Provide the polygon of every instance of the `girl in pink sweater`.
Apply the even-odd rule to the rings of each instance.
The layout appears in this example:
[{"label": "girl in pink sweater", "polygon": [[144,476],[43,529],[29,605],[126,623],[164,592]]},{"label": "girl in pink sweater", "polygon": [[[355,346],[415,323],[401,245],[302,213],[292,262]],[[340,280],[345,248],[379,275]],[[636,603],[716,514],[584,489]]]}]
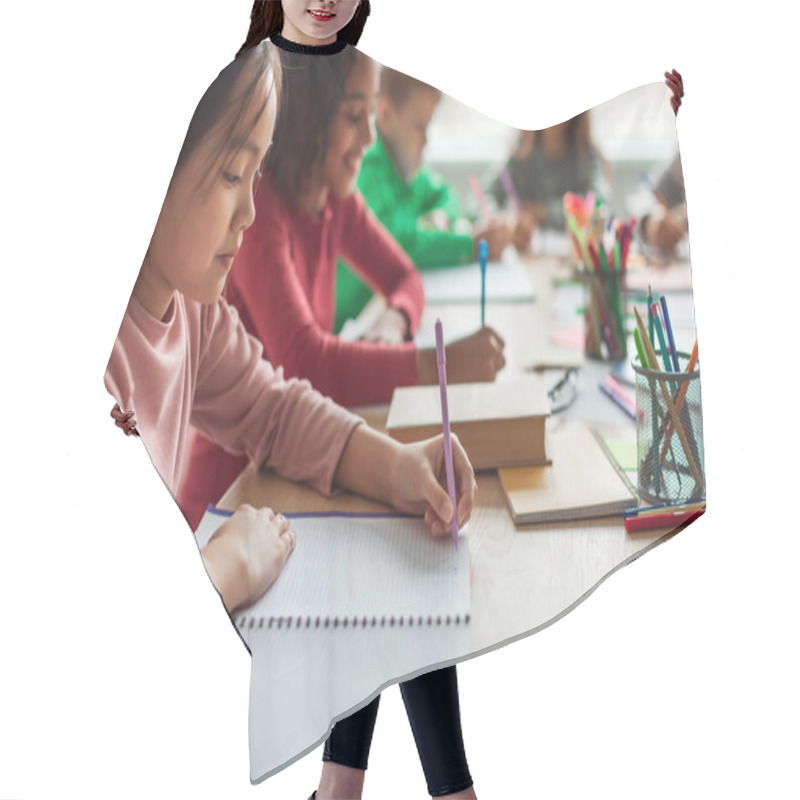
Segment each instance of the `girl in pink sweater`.
[{"label": "girl in pink sweater", "polygon": [[[307,378],[317,390],[347,407],[388,403],[396,386],[438,382],[434,349],[418,349],[411,340],[422,314],[424,300],[421,277],[408,256],[369,210],[355,186],[363,153],[373,140],[373,115],[376,98],[376,64],[342,40],[323,46],[306,46],[273,34],[272,41],[280,48],[284,71],[284,91],[273,143],[256,199],[256,221],[245,237],[226,288],[226,298],[236,307],[246,328],[263,343],[267,358],[284,368],[286,375]],[[217,501],[246,465],[246,460],[228,453],[201,435],[193,443],[187,475],[179,494],[179,503],[190,524],[195,528],[209,503]],[[385,296],[388,306],[363,341],[345,342],[333,334],[337,261],[342,256]],[[492,380],[504,363],[502,339],[488,327],[449,346],[447,350],[448,377],[451,381]]]},{"label": "girl in pink sweater", "polygon": [[[442,486],[444,449],[442,436],[414,446],[401,446],[364,425],[359,419],[313,390],[308,381],[286,379],[263,358],[261,344],[247,333],[236,312],[220,296],[245,231],[255,219],[253,194],[273,132],[278,104],[280,70],[273,46],[266,41],[228,65],[205,93],[193,116],[152,237],[115,342],[105,377],[106,386],[121,408],[135,413],[138,432],[169,491],[175,495],[182,477],[190,424],[233,452],[273,468],[292,479],[306,481],[328,494],[335,485],[381,500],[409,513],[423,513],[434,535],[444,534],[455,511],[460,523],[469,518],[476,490],[473,473],[461,446],[453,449],[459,496],[456,511]],[[218,530],[201,553],[208,573],[229,612],[258,598],[274,582],[295,542],[287,520],[268,509],[243,508]]]}]

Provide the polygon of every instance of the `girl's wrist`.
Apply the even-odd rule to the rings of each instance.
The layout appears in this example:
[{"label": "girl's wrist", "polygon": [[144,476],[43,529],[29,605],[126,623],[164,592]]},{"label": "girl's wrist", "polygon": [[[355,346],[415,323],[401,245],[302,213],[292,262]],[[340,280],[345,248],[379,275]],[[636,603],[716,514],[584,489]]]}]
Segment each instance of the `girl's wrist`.
[{"label": "girl's wrist", "polygon": [[208,576],[222,600],[224,606],[229,613],[233,611],[243,602],[244,598],[241,594],[241,588],[246,585],[245,565],[240,564],[228,553],[216,546],[217,542],[211,542],[201,550],[201,555]]},{"label": "girl's wrist", "polygon": [[397,498],[395,494],[396,487],[400,485],[401,479],[402,468],[404,460],[405,449],[403,445],[398,443],[393,440],[390,440],[392,447],[388,462],[387,474],[389,479],[388,487],[389,493],[388,501],[393,508],[397,509]]}]

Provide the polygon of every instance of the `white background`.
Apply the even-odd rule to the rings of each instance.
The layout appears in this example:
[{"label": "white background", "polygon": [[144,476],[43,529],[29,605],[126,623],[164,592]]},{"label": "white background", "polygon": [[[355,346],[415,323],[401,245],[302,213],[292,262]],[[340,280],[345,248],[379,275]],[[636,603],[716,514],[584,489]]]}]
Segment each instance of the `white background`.
[{"label": "white background", "polygon": [[[478,110],[518,127],[542,128],[679,68],[687,86],[678,126],[689,207],[697,324],[702,358],[709,513],[681,535],[610,578],[585,604],[544,632],[459,668],[464,731],[475,785],[481,798],[796,797],[797,713],[797,368],[797,140],[793,26],[777,12],[784,4],[761,2],[735,12],[733,4],[612,2],[587,3],[376,0],[361,48],[380,61],[422,78]],[[103,2],[46,2],[2,5],[2,372],[3,513],[0,567],[0,798],[305,798],[317,784],[318,752],[254,789],[249,783],[247,750],[248,660],[203,572],[192,539],[139,441],[123,437],[108,417],[111,401],[101,384],[106,362],[192,111],[205,88],[243,42],[249,19],[250,0]],[[424,782],[396,688],[385,692],[364,797],[425,797]]]}]

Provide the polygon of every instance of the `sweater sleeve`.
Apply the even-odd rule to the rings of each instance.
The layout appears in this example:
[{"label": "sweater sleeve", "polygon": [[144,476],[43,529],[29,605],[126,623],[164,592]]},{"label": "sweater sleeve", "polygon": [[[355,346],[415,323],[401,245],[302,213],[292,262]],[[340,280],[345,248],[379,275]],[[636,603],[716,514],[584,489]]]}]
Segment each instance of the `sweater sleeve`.
[{"label": "sweater sleeve", "polygon": [[656,190],[660,193],[669,208],[673,208],[686,202],[685,195],[685,190],[680,155],[676,156],[661,176],[656,186]]},{"label": "sweater sleeve", "polygon": [[413,181],[417,184],[420,196],[418,212],[421,216],[435,210],[443,209],[452,223],[460,216],[460,209],[458,200],[455,194],[447,184],[437,175],[422,167]]},{"label": "sweater sleeve", "polygon": [[201,310],[201,328],[197,378],[191,421],[198,430],[233,453],[244,453],[255,463],[272,468],[291,480],[307,482],[324,493],[330,493],[336,468],[352,430],[363,421],[316,392],[307,381],[284,379],[281,369],[275,369],[262,356],[262,345],[247,333],[235,310],[221,300]]},{"label": "sweater sleeve", "polygon": [[[309,380],[316,389],[344,406],[368,405],[388,402],[397,385],[414,385],[417,381],[417,352],[414,343],[392,346],[368,342],[345,342],[319,325],[301,284],[293,257],[287,221],[280,213],[267,217],[248,231],[231,277],[231,289],[239,305],[247,310],[250,331],[263,343],[271,361],[282,366],[288,376],[300,376]],[[421,314],[423,299],[421,282],[418,276],[408,276],[405,271],[399,281],[396,276],[379,274],[381,289],[394,299],[400,309],[407,309],[414,329]],[[373,239],[367,235],[366,248],[372,253]],[[396,267],[399,258],[391,263]]]},{"label": "sweater sleeve", "polygon": [[361,194],[356,192],[341,206],[344,217],[341,242],[342,254],[347,262],[351,264],[383,294],[388,304],[405,312],[410,322],[412,335],[416,332],[424,307],[425,299],[421,277],[407,254],[366,205]]},{"label": "sweater sleeve", "polygon": [[[473,242],[471,236],[451,232],[425,229],[420,227],[418,217],[395,197],[375,186],[366,188],[370,195],[365,195],[373,212],[420,270],[460,265],[471,262],[473,255]],[[424,184],[417,188],[421,199],[419,215],[423,215],[437,208],[443,208],[450,215],[454,208],[452,199],[444,187],[435,187],[426,176]]]}]

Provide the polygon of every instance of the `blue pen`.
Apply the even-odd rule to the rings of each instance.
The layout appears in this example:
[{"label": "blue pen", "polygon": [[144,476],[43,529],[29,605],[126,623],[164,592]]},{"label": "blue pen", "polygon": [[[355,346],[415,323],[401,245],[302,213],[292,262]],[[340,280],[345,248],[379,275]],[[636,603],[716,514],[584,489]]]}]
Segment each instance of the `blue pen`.
[{"label": "blue pen", "polygon": [[668,340],[674,366],[674,372],[680,372],[678,357],[672,329],[665,295],[661,294],[659,299],[661,306],[667,333]]},{"label": "blue pen", "polygon": [[486,287],[486,274],[488,254],[488,245],[485,239],[479,240],[479,262],[481,274],[481,326],[485,326],[485,309]]},{"label": "blue pen", "polygon": [[672,372],[672,366],[670,362],[669,354],[660,318],[656,314],[657,305],[653,302],[653,310],[654,324],[658,339],[664,364],[664,372]]}]

